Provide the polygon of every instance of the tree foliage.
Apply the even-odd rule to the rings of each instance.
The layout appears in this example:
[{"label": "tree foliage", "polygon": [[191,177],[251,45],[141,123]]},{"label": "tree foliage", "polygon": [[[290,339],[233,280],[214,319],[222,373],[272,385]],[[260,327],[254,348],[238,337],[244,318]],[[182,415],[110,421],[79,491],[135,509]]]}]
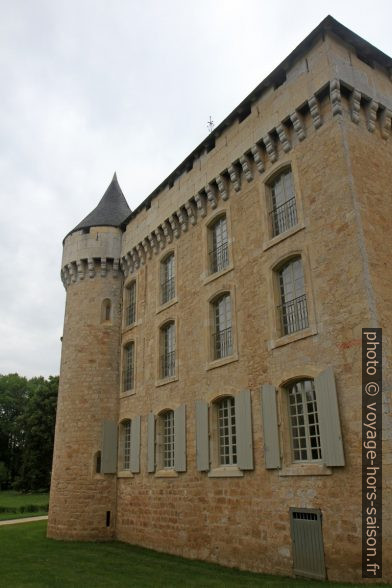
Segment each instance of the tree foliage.
[{"label": "tree foliage", "polygon": [[0,375],[0,488],[12,487],[26,491],[44,490],[49,488],[54,435],[54,430],[58,388],[58,377],[50,376],[48,380],[41,377],[28,380],[16,374]]}]

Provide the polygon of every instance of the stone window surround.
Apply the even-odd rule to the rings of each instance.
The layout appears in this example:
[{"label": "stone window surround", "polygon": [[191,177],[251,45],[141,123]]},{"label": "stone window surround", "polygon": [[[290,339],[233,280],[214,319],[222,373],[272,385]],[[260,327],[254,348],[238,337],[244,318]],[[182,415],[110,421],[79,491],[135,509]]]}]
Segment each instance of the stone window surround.
[{"label": "stone window surround", "polygon": [[235,393],[229,391],[226,393],[222,393],[217,396],[212,397],[208,402],[209,407],[208,416],[208,422],[210,434],[210,469],[207,474],[208,478],[239,477],[244,477],[244,474],[237,465],[221,465],[219,457],[219,436],[218,413],[218,405],[220,400],[228,397],[235,398]]},{"label": "stone window surround", "polygon": [[[138,275],[135,274],[125,279],[123,287],[123,297],[122,328],[122,334],[132,329],[141,322],[138,319],[139,302],[138,287]],[[134,281],[135,285],[135,321],[131,324],[127,324],[126,315],[129,303],[129,288]]]},{"label": "stone window surround", "polygon": [[[223,366],[239,360],[238,351],[237,332],[235,284],[225,282],[220,285],[219,289],[214,290],[209,296],[206,301],[206,308],[204,324],[205,324],[205,349],[207,350],[206,365],[205,367],[206,371]],[[213,358],[212,336],[215,324],[213,313],[213,302],[225,293],[229,294],[231,299],[231,318],[232,340],[232,346],[233,350],[231,355],[222,358],[216,359]]]},{"label": "stone window surround", "polygon": [[[124,398],[136,394],[137,384],[137,338],[133,332],[128,335],[124,335],[121,345],[120,372],[120,398]],[[129,343],[134,343],[134,355],[133,359],[134,365],[134,377],[133,388],[129,390],[124,390],[124,381],[123,377],[124,371],[125,349]]]},{"label": "stone window surround", "polygon": [[118,465],[117,478],[130,478],[134,477],[130,469],[124,469],[123,465],[124,455],[124,424],[128,421],[130,422],[132,428],[132,418],[125,417],[119,422],[118,429]]},{"label": "stone window surround", "polygon": [[[158,387],[177,381],[179,378],[179,373],[178,344],[179,340],[178,335],[179,330],[177,317],[170,314],[161,321],[157,326],[156,349],[156,375],[155,386]],[[170,377],[164,378],[161,377],[161,366],[162,344],[162,329],[169,323],[173,323],[175,327],[175,368],[174,375]]]},{"label": "stone window surround", "polygon": [[[174,468],[164,468],[163,463],[163,421],[162,416],[169,411],[172,411],[174,414],[174,408],[170,406],[165,406],[165,408],[159,409],[155,416],[155,450],[156,470],[154,474],[154,478],[175,478],[179,477],[179,473]],[[175,427],[174,429],[174,436],[175,434]]]},{"label": "stone window surround", "polygon": [[[203,243],[203,272],[202,276],[203,280],[203,284],[207,284],[224,275],[234,269],[233,252],[232,242],[233,244],[232,232],[231,213],[229,205],[225,202],[220,207],[219,203],[216,210],[210,215],[208,219],[203,225],[202,237]],[[210,260],[209,256],[211,235],[211,228],[218,219],[225,216],[226,220],[228,242],[228,250],[229,262],[227,266],[220,271],[211,273],[210,268]]]},{"label": "stone window surround", "polygon": [[[157,260],[156,281],[157,286],[156,291],[156,314],[160,313],[178,302],[178,282],[177,278],[178,272],[178,251],[177,244],[173,244],[160,254]],[[165,303],[161,303],[161,278],[162,264],[169,255],[174,254],[174,272],[175,292],[175,296],[169,300]]]}]

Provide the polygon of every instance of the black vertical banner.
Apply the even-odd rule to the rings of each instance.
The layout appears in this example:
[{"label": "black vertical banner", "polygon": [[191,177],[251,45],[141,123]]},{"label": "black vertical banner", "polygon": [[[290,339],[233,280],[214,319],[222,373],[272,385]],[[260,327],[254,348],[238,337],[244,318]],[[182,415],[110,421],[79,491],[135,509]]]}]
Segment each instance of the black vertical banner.
[{"label": "black vertical banner", "polygon": [[368,328],[362,330],[362,578],[382,578],[382,328]]}]

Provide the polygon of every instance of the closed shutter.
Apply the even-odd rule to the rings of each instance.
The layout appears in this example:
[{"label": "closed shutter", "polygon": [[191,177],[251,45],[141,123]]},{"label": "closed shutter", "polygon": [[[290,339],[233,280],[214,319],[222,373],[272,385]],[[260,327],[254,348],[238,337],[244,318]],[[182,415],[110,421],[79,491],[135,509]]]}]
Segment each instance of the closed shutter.
[{"label": "closed shutter", "polygon": [[147,449],[148,457],[147,455],[148,467],[148,472],[151,473],[155,472],[155,417],[153,413],[148,413],[148,438]]},{"label": "closed shutter", "polygon": [[208,419],[208,404],[202,400],[196,400],[196,453],[197,471],[207,471],[210,469],[209,456],[209,442]]},{"label": "closed shutter", "polygon": [[102,428],[102,447],[101,468],[101,472],[105,474],[114,474],[117,470],[117,424],[113,421],[104,420]]},{"label": "closed shutter", "polygon": [[293,570],[295,575],[310,578],[322,580],[326,578],[321,520],[321,511],[318,509],[303,509],[291,508],[290,511],[292,540],[293,544]]},{"label": "closed shutter", "polygon": [[132,419],[131,432],[130,465],[130,469],[132,473],[140,473],[140,429],[141,417],[137,416]]},{"label": "closed shutter", "polygon": [[251,470],[254,468],[253,461],[252,424],[251,405],[251,395],[249,390],[243,390],[235,398],[235,406],[237,453],[237,465],[242,470]]},{"label": "closed shutter", "polygon": [[180,405],[174,412],[174,467],[175,471],[180,472],[186,471],[186,418],[185,405]]},{"label": "closed shutter", "polygon": [[279,440],[278,423],[276,399],[276,392],[275,387],[269,384],[264,384],[262,388],[261,396],[262,402],[263,432],[264,442],[264,451],[265,465],[266,469],[275,469],[280,467],[280,453]]},{"label": "closed shutter", "polygon": [[320,435],[322,458],[326,466],[344,466],[345,463],[342,438],[335,382],[334,375],[332,367],[328,367],[325,371],[321,372],[314,380],[316,394],[317,410],[318,412]]}]

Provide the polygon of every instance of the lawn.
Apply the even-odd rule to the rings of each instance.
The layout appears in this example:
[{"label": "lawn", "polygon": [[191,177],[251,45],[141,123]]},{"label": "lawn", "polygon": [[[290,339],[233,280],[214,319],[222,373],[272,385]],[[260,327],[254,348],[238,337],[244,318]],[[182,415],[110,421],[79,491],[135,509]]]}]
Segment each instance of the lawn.
[{"label": "lawn", "polygon": [[12,519],[17,518],[43,515],[47,514],[49,498],[48,493],[27,493],[25,494],[14,491],[0,491],[0,520]]},{"label": "lawn", "polygon": [[277,588],[288,586],[295,588],[312,588],[318,586],[353,586],[349,584],[334,584],[255,574],[240,571],[202,562],[189,560],[152,551],[118,542],[92,543],[54,541],[46,538],[46,521],[0,527],[0,556],[1,566],[0,585],[9,588],[78,588],[165,587],[242,588],[266,587]]}]

